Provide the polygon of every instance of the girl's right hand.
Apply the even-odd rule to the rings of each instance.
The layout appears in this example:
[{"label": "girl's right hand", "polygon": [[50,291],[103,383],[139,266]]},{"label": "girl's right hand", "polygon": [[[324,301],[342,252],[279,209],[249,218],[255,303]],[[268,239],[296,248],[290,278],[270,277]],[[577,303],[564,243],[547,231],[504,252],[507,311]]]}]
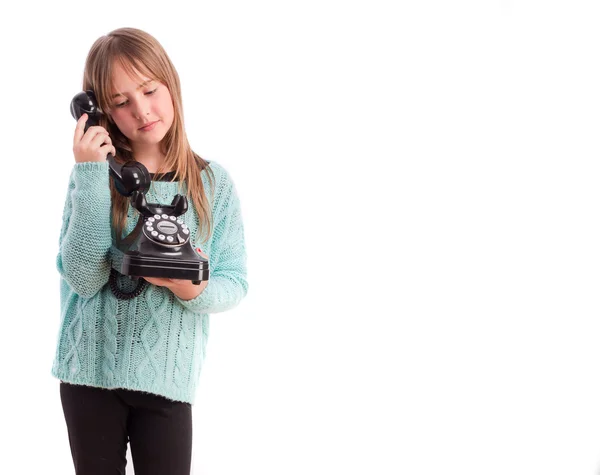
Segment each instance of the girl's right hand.
[{"label": "girl's right hand", "polygon": [[106,129],[100,126],[90,126],[84,134],[84,129],[88,116],[85,112],[77,122],[75,130],[73,146],[73,151],[76,163],[89,162],[101,162],[106,160],[109,153],[116,155],[116,150]]}]

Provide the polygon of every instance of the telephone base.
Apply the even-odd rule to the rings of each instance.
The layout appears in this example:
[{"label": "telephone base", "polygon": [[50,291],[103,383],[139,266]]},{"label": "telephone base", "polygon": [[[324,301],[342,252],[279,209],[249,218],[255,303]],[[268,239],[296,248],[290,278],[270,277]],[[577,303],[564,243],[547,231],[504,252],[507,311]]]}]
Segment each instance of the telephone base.
[{"label": "telephone base", "polygon": [[122,274],[132,277],[148,277],[169,278],[187,280],[191,280],[194,284],[198,285],[203,281],[209,279],[209,274],[208,261],[199,256],[198,259],[179,259],[155,257],[144,255],[136,251],[124,253],[121,269]]}]

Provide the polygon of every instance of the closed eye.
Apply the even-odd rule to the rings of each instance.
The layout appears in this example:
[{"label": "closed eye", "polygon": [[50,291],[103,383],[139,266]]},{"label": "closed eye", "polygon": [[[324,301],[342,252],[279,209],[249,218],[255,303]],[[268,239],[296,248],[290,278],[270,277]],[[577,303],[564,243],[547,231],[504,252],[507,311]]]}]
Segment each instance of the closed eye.
[{"label": "closed eye", "polygon": [[[154,94],[157,90],[158,88],[155,89],[144,94],[146,95],[150,95]],[[128,101],[125,101],[125,102],[118,104],[115,107],[119,108],[124,106]]]}]

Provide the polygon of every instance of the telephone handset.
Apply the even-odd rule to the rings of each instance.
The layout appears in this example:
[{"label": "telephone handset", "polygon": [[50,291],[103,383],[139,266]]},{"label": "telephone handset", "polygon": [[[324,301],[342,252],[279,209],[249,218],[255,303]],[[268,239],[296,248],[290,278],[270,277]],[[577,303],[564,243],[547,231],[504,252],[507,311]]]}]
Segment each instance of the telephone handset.
[{"label": "telephone handset", "polygon": [[[110,153],[106,156],[109,163],[109,173],[114,180],[115,186],[118,192],[124,196],[131,196],[136,190],[143,193],[147,192],[150,186],[151,178],[147,169],[142,163],[134,161],[127,162],[122,165],[116,162],[112,154]],[[73,117],[77,120],[85,113],[88,115],[84,130],[84,134],[90,126],[98,126],[102,113],[97,104],[97,100],[95,94],[92,90],[86,90],[76,94],[71,103],[70,111]]]},{"label": "telephone handset", "polygon": [[[204,258],[194,251],[190,238],[190,232],[186,225],[179,217],[187,211],[189,205],[185,196],[177,194],[170,205],[146,202],[145,195],[151,184],[151,175],[141,162],[130,161],[120,165],[110,152],[107,156],[109,172],[119,193],[130,198],[131,205],[139,212],[139,220],[133,231],[123,239],[119,248],[123,255],[121,266],[121,274],[129,276],[135,281],[142,277],[172,278],[190,280],[197,285],[209,278],[208,260]],[[76,94],[71,103],[71,114],[77,121],[84,113],[88,114],[84,132],[91,126],[98,125],[101,112],[97,105],[96,97],[92,89]],[[139,295],[147,283],[143,278],[132,292],[126,293],[118,288],[116,283],[117,271],[113,268],[111,273],[110,286],[116,297],[120,299],[128,299]]]}]

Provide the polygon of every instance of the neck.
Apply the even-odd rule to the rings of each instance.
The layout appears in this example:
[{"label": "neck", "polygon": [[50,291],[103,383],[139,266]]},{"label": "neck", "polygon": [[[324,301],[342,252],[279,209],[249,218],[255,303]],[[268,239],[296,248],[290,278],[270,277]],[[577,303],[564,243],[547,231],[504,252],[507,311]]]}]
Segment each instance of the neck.
[{"label": "neck", "polygon": [[164,162],[165,156],[166,155],[162,154],[157,146],[159,144],[155,144],[148,146],[139,146],[133,147],[133,159],[143,164],[147,169],[149,173],[156,173],[156,172]]}]

